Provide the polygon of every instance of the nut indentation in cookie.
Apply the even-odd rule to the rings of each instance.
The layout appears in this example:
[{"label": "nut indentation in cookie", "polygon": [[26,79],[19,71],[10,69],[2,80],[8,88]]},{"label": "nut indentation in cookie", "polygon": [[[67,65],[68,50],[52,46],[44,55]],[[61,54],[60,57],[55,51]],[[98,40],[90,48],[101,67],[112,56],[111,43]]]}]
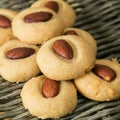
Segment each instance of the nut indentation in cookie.
[{"label": "nut indentation in cookie", "polygon": [[45,7],[49,8],[53,10],[57,13],[59,9],[58,3],[54,1],[50,1],[46,3],[45,6]]},{"label": "nut indentation in cookie", "polygon": [[12,59],[19,59],[28,57],[36,52],[35,51],[33,48],[21,47],[17,47],[19,48],[10,49],[12,50],[7,51],[6,56],[7,58]]},{"label": "nut indentation in cookie", "polygon": [[96,64],[94,68],[93,67],[93,72],[98,76],[103,79],[110,82],[111,81],[116,78],[116,72],[114,70],[107,66],[106,65]]},{"label": "nut indentation in cookie", "polygon": [[41,11],[43,12],[37,12],[26,15],[23,20],[25,20],[23,21],[27,23],[40,22],[45,22],[51,19],[53,15],[51,15],[53,14],[49,12],[45,12]]},{"label": "nut indentation in cookie", "polygon": [[52,80],[48,78],[46,78],[43,84],[42,88],[42,92],[43,96],[47,98],[51,98],[52,96],[52,98],[56,96],[57,96],[57,95],[59,92],[59,82],[54,80]]},{"label": "nut indentation in cookie", "polygon": [[60,39],[61,40],[57,40],[54,42],[52,47],[54,52],[58,55],[66,59],[72,59],[73,57],[73,49],[72,48],[67,41]]},{"label": "nut indentation in cookie", "polygon": [[4,28],[11,27],[11,22],[6,16],[0,15],[0,27]]}]

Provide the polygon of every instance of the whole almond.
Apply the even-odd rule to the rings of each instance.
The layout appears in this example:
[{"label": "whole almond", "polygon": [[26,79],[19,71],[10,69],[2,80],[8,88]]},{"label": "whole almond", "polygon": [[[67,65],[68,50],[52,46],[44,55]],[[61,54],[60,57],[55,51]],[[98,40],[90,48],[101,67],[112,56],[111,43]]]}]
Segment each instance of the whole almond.
[{"label": "whole almond", "polygon": [[12,49],[8,51],[7,50],[6,56],[7,58],[12,59],[20,59],[28,57],[33,54],[34,54],[35,50],[33,48],[23,47],[20,47]]},{"label": "whole almond", "polygon": [[54,1],[50,1],[46,3],[45,6],[45,7],[49,8],[53,10],[57,13],[59,9],[58,3]]},{"label": "whole almond", "polygon": [[52,80],[48,78],[46,78],[43,84],[42,89],[42,93],[44,97],[49,98],[57,96],[57,95],[59,92],[59,82],[54,80]]},{"label": "whole almond", "polygon": [[77,35],[78,37],[78,34],[73,30],[69,30],[65,32],[64,31],[64,35]]},{"label": "whole almond", "polygon": [[26,15],[23,20],[25,20],[23,21],[27,23],[40,22],[45,22],[51,19],[53,15],[51,15],[53,14],[49,12],[45,12],[41,11],[43,12],[37,12]]},{"label": "whole almond", "polygon": [[6,16],[0,15],[0,27],[4,28],[11,27],[11,22]]},{"label": "whole almond", "polygon": [[115,79],[116,75],[116,72],[114,70],[107,66],[106,65],[96,64],[94,68],[93,67],[93,72],[98,76],[103,79],[107,81],[113,81],[111,80]]},{"label": "whole almond", "polygon": [[66,59],[72,59],[73,57],[73,50],[71,46],[69,45],[67,41],[61,39],[59,40],[58,40],[54,42],[52,47],[54,52],[60,56]]}]

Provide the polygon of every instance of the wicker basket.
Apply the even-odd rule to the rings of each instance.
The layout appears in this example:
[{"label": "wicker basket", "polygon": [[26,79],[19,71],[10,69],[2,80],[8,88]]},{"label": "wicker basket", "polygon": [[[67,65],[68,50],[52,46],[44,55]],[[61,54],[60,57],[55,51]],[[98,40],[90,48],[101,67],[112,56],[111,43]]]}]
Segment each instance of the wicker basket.
[{"label": "wicker basket", "polygon": [[[98,51],[97,58],[99,59],[103,58],[105,59],[109,59],[116,58],[120,63],[120,0],[66,0],[74,9],[75,10],[78,17],[75,26],[76,27],[86,30],[92,34],[96,40],[98,47]],[[109,102],[97,102],[90,100],[87,99],[78,93],[78,102],[77,107],[72,114],[66,116],[60,119],[61,120],[71,120],[69,119],[76,120],[120,120],[120,100]],[[24,108],[21,101],[20,94],[22,87],[24,83],[17,84],[8,82],[6,81],[2,78],[0,78],[0,120],[8,119],[13,120],[38,120],[38,118],[30,115],[30,113],[26,110]],[[0,7],[13,9],[16,10],[20,10],[24,9],[28,7],[34,2],[37,0],[0,0]]]}]

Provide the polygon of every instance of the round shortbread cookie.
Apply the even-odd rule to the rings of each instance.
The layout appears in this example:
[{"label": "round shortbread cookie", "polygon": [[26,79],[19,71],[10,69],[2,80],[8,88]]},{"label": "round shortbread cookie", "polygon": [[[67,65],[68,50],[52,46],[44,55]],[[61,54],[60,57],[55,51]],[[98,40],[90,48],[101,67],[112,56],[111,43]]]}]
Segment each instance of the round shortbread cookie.
[{"label": "round shortbread cookie", "polygon": [[95,40],[91,34],[84,30],[77,28],[67,28],[65,29],[63,34],[66,35],[76,35],[87,41],[92,47],[96,55],[97,51],[97,45]]},{"label": "round shortbread cookie", "polygon": [[62,20],[54,11],[47,8],[29,8],[20,12],[14,19],[12,25],[13,32],[15,35],[17,37],[22,41],[29,44],[41,44],[46,41],[53,37],[58,36],[62,33],[64,29],[64,25]]},{"label": "round shortbread cookie", "polygon": [[[120,64],[116,63],[118,62],[107,60],[97,60],[96,63],[95,67],[92,71],[88,73],[84,76],[80,78],[79,78],[74,81],[77,88],[79,92],[85,96],[86,97],[93,100],[98,101],[108,101],[115,100],[120,98],[120,68]],[[107,65],[107,69],[106,67]],[[111,69],[113,70],[110,70]]]},{"label": "round shortbread cookie", "polygon": [[[17,14],[17,12],[12,10],[1,8],[0,11],[0,46],[4,44],[6,42],[14,38],[16,37],[14,36],[11,28],[11,23],[13,19]],[[2,18],[5,17],[7,18]]]},{"label": "round shortbread cookie", "polygon": [[[69,35],[64,35],[66,36],[62,36],[56,37],[48,41],[42,45],[37,54],[37,62],[42,73],[46,75],[48,77],[52,79],[59,80],[67,80],[77,78],[81,76],[85,75],[85,73],[89,71],[94,67],[95,59],[95,54],[92,48],[86,41],[81,38],[77,36]],[[56,50],[59,52],[58,54],[53,50],[54,43],[59,42],[60,39],[60,43],[56,46]],[[60,56],[59,54],[60,53],[62,56],[62,54],[66,56],[68,55],[68,59],[65,58]],[[63,42],[67,42],[69,46],[69,48],[67,45],[66,47],[64,43],[63,45]],[[71,54],[73,54],[72,58],[69,59],[70,56],[71,58]],[[61,45],[61,41],[62,39],[62,43]],[[72,48],[72,52],[71,50]],[[58,49],[60,50],[57,50]]]},{"label": "round shortbread cookie", "polygon": [[[10,41],[4,44],[0,49],[0,58],[1,62],[0,63],[0,73],[3,78],[8,81],[13,82],[22,82],[27,80],[33,77],[34,76],[38,75],[40,72],[40,71],[36,62],[36,54],[38,50],[38,47],[34,45],[28,45],[17,40],[13,40],[11,41]],[[30,47],[30,51],[29,49]]]},{"label": "round shortbread cookie", "polygon": [[46,77],[43,75],[41,76],[40,76],[33,78],[24,84],[23,88],[21,92],[21,96],[23,103],[24,107],[33,115],[43,119],[50,118],[58,118],[66,115],[71,113],[75,108],[77,104],[77,94],[76,89],[71,81],[65,81],[59,82],[59,90],[58,94],[54,97],[50,97],[48,98],[44,97],[42,90],[43,89],[43,85],[45,81]]},{"label": "round shortbread cookie", "polygon": [[49,8],[53,10],[63,19],[65,27],[69,27],[73,26],[76,20],[76,14],[73,8],[67,3],[62,0],[38,0],[37,2],[33,3],[31,7],[45,7]]}]

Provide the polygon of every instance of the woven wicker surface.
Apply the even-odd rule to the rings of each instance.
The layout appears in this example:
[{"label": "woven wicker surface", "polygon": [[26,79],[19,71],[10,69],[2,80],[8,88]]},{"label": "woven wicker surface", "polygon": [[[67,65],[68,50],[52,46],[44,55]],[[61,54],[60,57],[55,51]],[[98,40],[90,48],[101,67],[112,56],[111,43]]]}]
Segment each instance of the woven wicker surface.
[{"label": "woven wicker surface", "polygon": [[[75,26],[76,27],[86,30],[92,34],[96,40],[98,47],[97,59],[102,59],[100,58],[108,59],[117,58],[118,62],[120,62],[120,0],[66,0],[74,9],[75,10],[78,17]],[[109,102],[97,102],[90,100],[87,99],[78,93],[78,103],[77,107],[72,114],[66,116],[60,119],[61,120],[71,120],[69,119],[76,120],[120,120],[120,100]],[[38,118],[31,116],[27,110],[25,110],[22,104],[20,96],[20,92],[24,83],[14,84],[16,83],[11,83],[6,81],[2,78],[0,78],[0,120],[3,120],[7,118],[11,120],[38,120]],[[16,10],[21,10],[26,8],[30,6],[35,0],[0,0],[0,7],[13,9]]]}]

